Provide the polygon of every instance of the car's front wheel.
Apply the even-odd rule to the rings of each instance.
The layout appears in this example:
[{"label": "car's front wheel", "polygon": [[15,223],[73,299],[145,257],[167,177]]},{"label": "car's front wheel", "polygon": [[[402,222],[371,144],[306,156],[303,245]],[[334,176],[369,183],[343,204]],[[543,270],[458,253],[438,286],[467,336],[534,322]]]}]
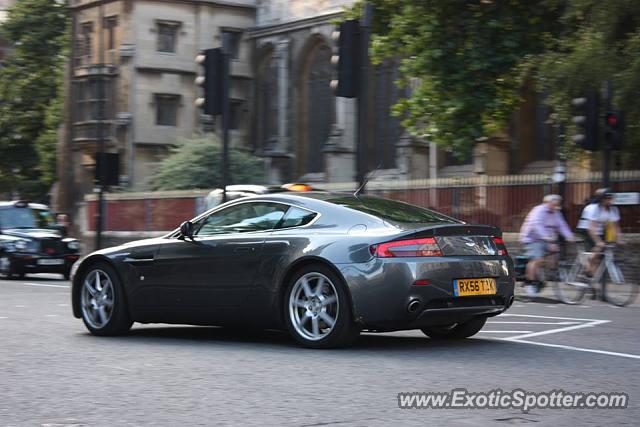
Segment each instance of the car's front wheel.
[{"label": "car's front wheel", "polygon": [[353,320],[349,299],[345,285],[339,277],[330,269],[322,265],[309,265],[297,271],[289,282],[285,296],[285,319],[289,332],[298,343],[308,348],[332,348],[345,346],[353,342],[359,334],[360,329]]},{"label": "car's front wheel", "polygon": [[122,284],[113,268],[106,263],[96,263],[87,268],[81,278],[81,288],[79,294],[82,317],[85,325],[90,332],[95,335],[107,336],[124,334],[128,331],[133,323],[129,314]]},{"label": "car's front wheel", "polygon": [[486,323],[487,317],[485,316],[478,316],[464,323],[457,323],[446,325],[429,326],[421,329],[423,333],[433,339],[462,339],[470,337],[479,332]]}]

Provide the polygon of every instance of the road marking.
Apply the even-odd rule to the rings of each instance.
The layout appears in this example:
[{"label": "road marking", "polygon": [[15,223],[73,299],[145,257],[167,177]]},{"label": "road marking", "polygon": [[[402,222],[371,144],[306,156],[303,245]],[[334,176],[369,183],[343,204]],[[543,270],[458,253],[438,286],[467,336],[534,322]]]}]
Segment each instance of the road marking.
[{"label": "road marking", "polygon": [[621,357],[636,359],[640,359],[640,355],[625,353],[614,352],[608,351],[577,347],[559,344],[555,344],[529,341],[517,339],[507,338],[495,338],[504,341],[506,341],[534,345],[557,348],[575,351],[593,353]]},{"label": "road marking", "polygon": [[507,316],[515,317],[536,318],[557,320],[568,321],[566,323],[578,323],[571,326],[544,331],[519,335],[513,337],[497,338],[492,338],[495,340],[511,342],[548,347],[563,349],[567,350],[621,357],[635,359],[640,359],[640,355],[602,350],[578,347],[568,345],[547,343],[531,341],[524,339],[533,337],[558,333],[596,326],[611,322],[610,320],[575,318],[558,317],[554,316],[531,315],[521,314],[504,314],[500,317]]},{"label": "road marking", "polygon": [[570,322],[539,322],[531,321],[533,322],[525,321],[489,321],[486,323],[497,324],[521,324],[544,325],[571,325],[581,323],[579,322],[574,322],[576,321]]},{"label": "road marking", "polygon": [[57,304],[57,306],[62,307],[67,307],[70,305],[68,304]]},{"label": "road marking", "polygon": [[0,319],[6,319],[9,317],[0,317]]},{"label": "road marking", "polygon": [[58,285],[48,284],[32,283],[28,283],[24,282],[26,283],[22,283],[22,285],[31,286],[46,287],[65,288],[69,288],[69,286],[65,285]]},{"label": "road marking", "polygon": [[16,308],[25,308],[25,306],[23,305],[15,305]]},{"label": "road marking", "polygon": [[530,315],[507,314],[504,316],[517,316],[533,318],[552,319],[567,321],[580,321],[581,323],[559,328],[552,329],[544,331],[529,333],[525,333],[525,334],[507,338],[509,340],[519,340],[533,337],[570,331],[585,328],[591,327],[610,322],[609,320],[588,319],[578,318],[571,318],[550,316]]},{"label": "road marking", "polygon": [[558,305],[545,305],[545,307],[550,308],[558,308]]},{"label": "road marking", "polygon": [[525,334],[530,333],[533,331],[515,330],[482,330],[478,333],[516,333]]},{"label": "road marking", "polygon": [[50,314],[46,315],[46,317],[58,317],[58,315],[54,314]]}]

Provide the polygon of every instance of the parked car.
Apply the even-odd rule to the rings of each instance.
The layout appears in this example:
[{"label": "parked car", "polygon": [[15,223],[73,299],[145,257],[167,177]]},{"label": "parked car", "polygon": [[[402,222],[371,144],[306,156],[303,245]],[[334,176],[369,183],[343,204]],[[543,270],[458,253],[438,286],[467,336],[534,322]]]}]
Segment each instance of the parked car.
[{"label": "parked car", "polygon": [[65,237],[61,231],[64,226],[58,226],[55,221],[47,206],[23,201],[6,201],[0,203],[0,273],[9,278],[20,277],[30,273],[59,273],[69,279],[71,267],[79,258],[79,242],[75,239]]},{"label": "parked car", "polygon": [[514,296],[514,271],[499,229],[489,226],[471,225],[436,212],[400,202],[370,196],[321,192],[288,192],[248,197],[228,202],[184,223],[173,232],[160,238],[143,240],[92,253],[74,267],[72,291],[73,315],[82,319],[90,332],[96,335],[122,334],[129,330],[133,322],[211,325],[249,325],[253,327],[286,329],[303,346],[321,348],[348,345],[363,330],[374,332],[419,329],[431,338],[465,338],[477,333],[489,317],[502,313],[512,304]]}]

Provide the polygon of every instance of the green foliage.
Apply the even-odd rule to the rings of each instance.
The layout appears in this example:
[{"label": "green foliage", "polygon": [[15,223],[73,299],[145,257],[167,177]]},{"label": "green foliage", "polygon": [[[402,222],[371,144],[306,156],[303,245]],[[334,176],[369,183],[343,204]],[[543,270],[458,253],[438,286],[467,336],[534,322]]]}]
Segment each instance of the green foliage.
[{"label": "green foliage", "polygon": [[[606,79],[612,79],[616,93],[615,103],[626,112],[628,149],[638,155],[640,112],[640,3],[636,0],[420,0],[370,0],[375,8],[371,51],[373,63],[389,58],[401,58],[399,85],[411,87],[410,95],[395,106],[394,113],[403,119],[403,124],[413,135],[427,138],[451,149],[461,157],[466,156],[477,138],[490,135],[506,127],[511,116],[521,102],[521,88],[528,80],[536,82],[539,90],[546,92],[556,120],[567,123],[570,115],[570,99],[590,88],[599,88]],[[361,1],[347,11],[347,17],[358,17],[363,9]]]},{"label": "green foliage", "polygon": [[[177,146],[173,150],[172,154],[161,163],[158,171],[153,180],[154,189],[161,190],[204,189],[221,187],[222,177],[222,147],[218,138],[213,135],[208,135],[203,138],[179,141]],[[230,166],[230,184],[260,184],[263,179],[263,164],[261,159],[241,150],[230,148],[229,152]]]},{"label": "green foliage", "polygon": [[1,28],[2,36],[11,46],[11,51],[0,71],[0,193],[16,191],[23,197],[37,200],[43,199],[55,177],[55,151],[57,139],[57,132],[61,119],[63,71],[67,53],[69,16],[66,2],[46,0],[21,0],[9,9],[8,19]]}]

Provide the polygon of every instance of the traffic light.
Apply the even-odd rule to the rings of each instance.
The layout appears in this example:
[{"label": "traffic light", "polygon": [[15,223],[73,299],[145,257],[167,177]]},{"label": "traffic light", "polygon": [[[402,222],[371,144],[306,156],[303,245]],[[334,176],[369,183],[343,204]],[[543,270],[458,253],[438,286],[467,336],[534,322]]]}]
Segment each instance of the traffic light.
[{"label": "traffic light", "polygon": [[623,143],[624,119],[624,114],[619,111],[609,111],[605,116],[605,122],[606,136],[611,148],[614,150],[621,150]]},{"label": "traffic light", "polygon": [[222,114],[223,106],[223,90],[224,81],[223,77],[224,67],[224,62],[222,49],[218,48],[214,48],[205,50],[196,57],[196,62],[203,67],[202,74],[196,78],[196,85],[203,87],[203,97],[198,98],[195,102],[198,107],[202,108],[204,113],[210,115],[218,115]]},{"label": "traffic light", "polygon": [[[101,152],[96,154],[95,174],[95,178],[101,186],[119,186],[120,166],[120,161],[118,153]],[[102,171],[104,167],[106,170]]]},{"label": "traffic light", "polygon": [[571,101],[574,107],[574,115],[572,121],[576,126],[578,133],[572,137],[575,144],[586,150],[593,151],[598,151],[598,134],[599,112],[599,102],[597,93],[590,93],[587,97],[575,98]]},{"label": "traffic light", "polygon": [[338,47],[337,56],[335,53],[331,58],[331,63],[336,69],[336,79],[332,80],[330,84],[336,96],[340,97],[353,98],[358,96],[361,51],[360,50],[360,28],[358,20],[348,20],[341,23],[338,30],[334,31],[332,36]]}]

